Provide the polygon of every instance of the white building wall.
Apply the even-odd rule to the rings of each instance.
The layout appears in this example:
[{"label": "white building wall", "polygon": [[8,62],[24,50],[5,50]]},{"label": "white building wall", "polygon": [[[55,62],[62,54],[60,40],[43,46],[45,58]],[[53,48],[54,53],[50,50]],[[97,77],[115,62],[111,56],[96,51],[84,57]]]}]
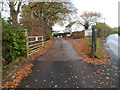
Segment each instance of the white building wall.
[{"label": "white building wall", "polygon": [[72,28],[70,27],[66,27],[68,28],[65,28],[64,32],[72,32]]}]

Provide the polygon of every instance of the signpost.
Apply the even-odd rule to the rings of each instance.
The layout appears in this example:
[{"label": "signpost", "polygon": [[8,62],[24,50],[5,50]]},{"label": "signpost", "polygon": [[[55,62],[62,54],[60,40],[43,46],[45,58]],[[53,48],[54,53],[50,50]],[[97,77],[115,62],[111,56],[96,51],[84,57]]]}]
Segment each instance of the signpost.
[{"label": "signpost", "polygon": [[96,25],[92,25],[92,57],[94,57],[94,53],[96,52],[96,46],[97,48],[96,44],[97,36],[97,31],[95,31],[94,26]]}]

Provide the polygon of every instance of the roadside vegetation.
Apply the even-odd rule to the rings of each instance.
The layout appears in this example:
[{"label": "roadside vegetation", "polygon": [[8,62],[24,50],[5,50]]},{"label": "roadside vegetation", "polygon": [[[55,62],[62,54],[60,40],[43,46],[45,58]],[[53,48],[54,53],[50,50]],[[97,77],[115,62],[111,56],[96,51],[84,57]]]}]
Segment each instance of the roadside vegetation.
[{"label": "roadside vegetation", "polygon": [[112,34],[118,34],[119,36],[119,32],[117,28],[116,30],[112,30]]},{"label": "roadside vegetation", "polygon": [[107,25],[108,24],[102,23],[97,23],[95,27],[96,30],[97,28],[97,34],[98,38],[104,39],[109,35],[112,33],[112,28]]},{"label": "roadside vegetation", "polygon": [[26,46],[26,37],[24,31],[20,29],[16,28],[14,28],[10,22],[5,22],[3,19],[3,30],[2,34],[3,32],[2,37],[2,48],[3,46],[2,50],[3,56],[4,62],[3,60],[3,65],[6,65],[12,62],[16,59],[20,57],[26,57],[27,53]]}]

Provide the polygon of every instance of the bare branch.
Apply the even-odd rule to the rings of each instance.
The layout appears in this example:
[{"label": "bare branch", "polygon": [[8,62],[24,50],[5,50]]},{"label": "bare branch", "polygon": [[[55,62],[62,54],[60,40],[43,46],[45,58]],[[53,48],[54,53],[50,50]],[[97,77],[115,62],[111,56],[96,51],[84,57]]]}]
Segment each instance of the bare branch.
[{"label": "bare branch", "polygon": [[7,0],[6,1],[9,6],[11,4],[9,2],[11,1]]},{"label": "bare branch", "polygon": [[18,5],[17,12],[21,11],[20,10],[21,2],[19,2]]},{"label": "bare branch", "polygon": [[84,26],[84,24],[77,20],[79,24],[82,24],[80,25]]},{"label": "bare branch", "polygon": [[18,1],[16,1],[15,3],[14,1],[14,5],[15,7]]}]

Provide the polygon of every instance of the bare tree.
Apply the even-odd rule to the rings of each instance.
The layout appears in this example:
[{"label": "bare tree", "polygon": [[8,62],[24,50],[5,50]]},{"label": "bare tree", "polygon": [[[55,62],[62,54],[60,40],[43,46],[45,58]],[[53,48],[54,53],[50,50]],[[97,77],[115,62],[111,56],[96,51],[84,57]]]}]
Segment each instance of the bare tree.
[{"label": "bare tree", "polygon": [[80,23],[83,27],[84,26],[85,29],[89,29],[88,28],[91,22],[95,22],[94,23],[98,21],[100,19],[101,15],[100,13],[94,12],[86,12],[86,11],[82,13],[83,14],[79,16],[81,17],[78,18],[79,25]]}]

